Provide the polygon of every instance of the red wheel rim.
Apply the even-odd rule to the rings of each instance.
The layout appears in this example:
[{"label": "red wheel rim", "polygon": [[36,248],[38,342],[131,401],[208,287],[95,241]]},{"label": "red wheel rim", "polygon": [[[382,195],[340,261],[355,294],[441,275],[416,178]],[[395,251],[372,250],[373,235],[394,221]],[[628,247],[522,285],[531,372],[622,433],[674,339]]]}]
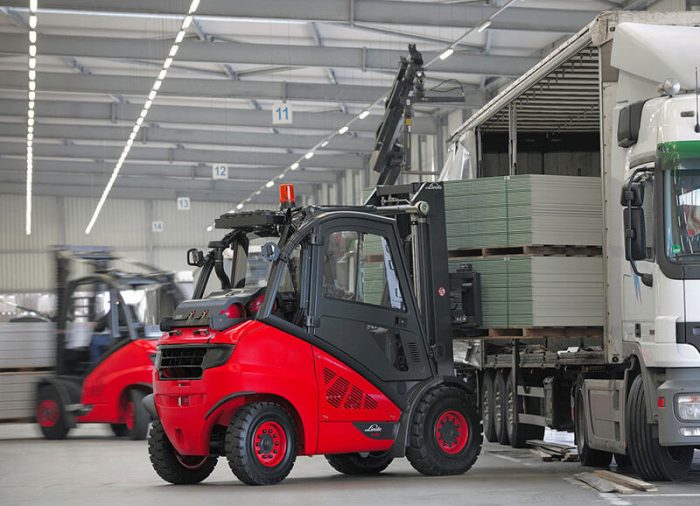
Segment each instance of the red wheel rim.
[{"label": "red wheel rim", "polygon": [[189,470],[196,470],[200,468],[206,461],[208,457],[190,456],[182,456],[177,453],[175,455],[179,463],[185,468]]},{"label": "red wheel rim", "polygon": [[132,401],[128,401],[125,408],[125,416],[126,426],[129,431],[131,431],[134,429],[135,407],[134,403]]},{"label": "red wheel rim", "polygon": [[58,423],[60,416],[60,407],[56,401],[50,399],[46,399],[39,402],[36,414],[37,421],[41,427],[49,428],[54,426]]},{"label": "red wheel rim", "polygon": [[286,433],[283,428],[279,423],[272,421],[267,421],[260,424],[255,431],[253,441],[254,453],[259,463],[267,467],[274,467],[280,464],[283,460],[286,454],[287,448],[287,438]]},{"label": "red wheel rim", "polygon": [[447,454],[452,455],[459,453],[466,447],[469,437],[469,427],[464,415],[455,410],[446,410],[440,414],[436,422],[434,431],[436,440],[440,449]]}]

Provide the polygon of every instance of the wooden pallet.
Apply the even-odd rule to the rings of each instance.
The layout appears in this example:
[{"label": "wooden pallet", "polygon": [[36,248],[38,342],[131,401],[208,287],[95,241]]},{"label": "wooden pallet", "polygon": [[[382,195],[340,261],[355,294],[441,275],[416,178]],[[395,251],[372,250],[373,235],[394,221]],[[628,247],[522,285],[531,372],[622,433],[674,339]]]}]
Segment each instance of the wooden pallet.
[{"label": "wooden pallet", "polygon": [[601,337],[603,334],[603,327],[517,327],[513,328],[488,328],[488,338],[504,340],[509,339],[531,339],[581,337]]},{"label": "wooden pallet", "polygon": [[602,256],[602,246],[560,245],[523,245],[521,246],[497,247],[489,247],[469,249],[455,249],[448,252],[448,258],[458,258],[471,257],[476,258],[514,256],[540,256],[591,257]]}]

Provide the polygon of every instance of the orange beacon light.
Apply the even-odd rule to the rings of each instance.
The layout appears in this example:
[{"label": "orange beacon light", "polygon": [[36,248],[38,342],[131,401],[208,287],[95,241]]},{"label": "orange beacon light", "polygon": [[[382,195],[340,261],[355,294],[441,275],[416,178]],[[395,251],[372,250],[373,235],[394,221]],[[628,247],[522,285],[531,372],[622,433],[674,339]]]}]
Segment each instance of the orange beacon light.
[{"label": "orange beacon light", "polygon": [[280,205],[282,209],[293,208],[296,206],[295,201],[295,192],[293,184],[280,184],[279,188],[280,194]]}]

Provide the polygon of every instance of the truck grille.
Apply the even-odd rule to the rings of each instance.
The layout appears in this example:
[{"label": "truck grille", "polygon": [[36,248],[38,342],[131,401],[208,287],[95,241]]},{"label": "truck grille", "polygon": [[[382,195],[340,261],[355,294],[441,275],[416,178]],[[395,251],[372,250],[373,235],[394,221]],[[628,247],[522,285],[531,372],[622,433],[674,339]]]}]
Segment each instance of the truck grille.
[{"label": "truck grille", "polygon": [[202,365],[208,348],[204,346],[177,346],[175,347],[163,348],[159,351],[160,355],[160,360],[158,364],[158,370],[160,379],[164,380],[177,379],[201,379],[203,370]]}]

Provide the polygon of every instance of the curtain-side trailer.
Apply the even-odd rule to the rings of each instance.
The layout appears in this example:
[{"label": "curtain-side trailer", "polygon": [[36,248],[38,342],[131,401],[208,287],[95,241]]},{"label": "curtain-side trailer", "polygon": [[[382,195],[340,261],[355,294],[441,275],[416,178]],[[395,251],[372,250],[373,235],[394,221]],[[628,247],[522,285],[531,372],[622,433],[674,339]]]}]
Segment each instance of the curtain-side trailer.
[{"label": "curtain-side trailer", "polygon": [[464,364],[479,376],[486,437],[503,443],[522,447],[528,439],[541,438],[545,425],[560,430],[573,430],[582,465],[602,466],[631,463],[637,473],[648,480],[684,479],[690,468],[695,447],[700,447],[700,133],[696,74],[700,61],[700,13],[608,12],[600,16],[487,103],[454,132],[450,139],[453,160],[444,169],[442,180],[528,173],[600,175],[603,207],[604,330],[601,337],[498,341],[485,338],[468,341]]}]

